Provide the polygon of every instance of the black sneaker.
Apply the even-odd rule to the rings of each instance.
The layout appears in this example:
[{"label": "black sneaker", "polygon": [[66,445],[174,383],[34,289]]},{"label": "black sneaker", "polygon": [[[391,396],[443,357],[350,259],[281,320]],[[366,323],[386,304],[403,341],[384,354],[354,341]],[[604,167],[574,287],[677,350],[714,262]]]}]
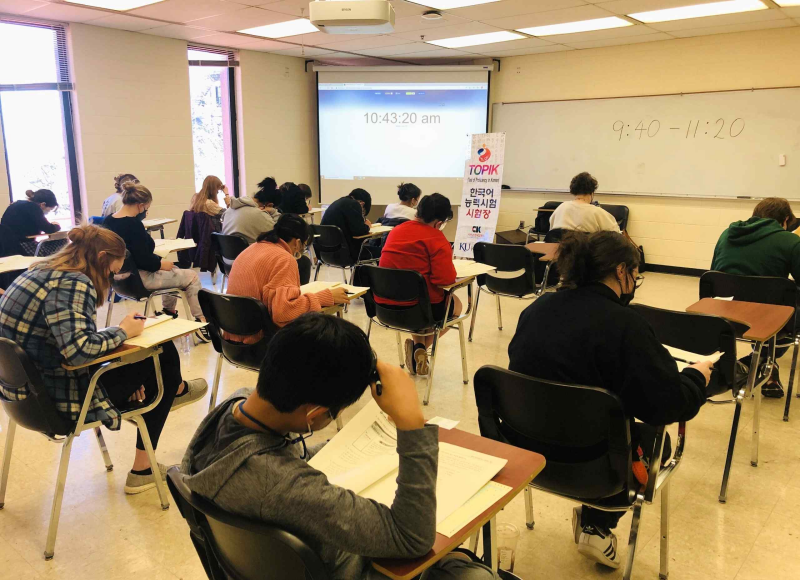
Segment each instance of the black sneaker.
[{"label": "black sneaker", "polygon": [[[207,343],[211,342],[211,338],[207,326],[205,326],[195,331],[195,336],[197,340],[203,343]],[[195,321],[198,322],[202,322],[196,318]]]},{"label": "black sneaker", "polygon": [[162,311],[154,313],[158,316],[158,315],[165,314],[170,316],[174,319],[178,319],[179,315],[177,310],[171,310],[164,308]]},{"label": "black sneaker", "polygon": [[774,398],[779,399],[785,396],[784,390],[779,382],[776,382],[771,380],[761,387],[761,392],[764,397],[770,398]]}]

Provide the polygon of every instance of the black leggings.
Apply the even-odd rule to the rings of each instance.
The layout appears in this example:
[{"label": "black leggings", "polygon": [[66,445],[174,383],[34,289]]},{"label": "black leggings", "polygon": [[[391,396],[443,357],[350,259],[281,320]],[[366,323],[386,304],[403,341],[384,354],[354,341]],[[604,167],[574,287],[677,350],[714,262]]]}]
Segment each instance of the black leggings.
[{"label": "black leggings", "polygon": [[[615,512],[608,512],[596,509],[583,505],[581,512],[581,526],[592,525],[603,530],[609,530],[615,528],[621,518],[626,513],[625,511]],[[639,444],[645,454],[645,459],[649,460],[647,453],[652,449],[655,442],[656,429],[649,425],[642,423],[635,423],[635,429],[638,430],[638,436]],[[663,449],[662,458],[662,464],[668,460],[672,456],[671,444],[671,440],[668,433],[666,433]]]},{"label": "black leggings", "polygon": [[[114,369],[104,374],[99,381],[105,389],[114,407],[123,408],[129,406],[128,398],[143,385],[145,389],[145,401],[154,399],[158,391],[158,387],[153,359],[149,358],[139,362]],[[154,449],[156,448],[176,394],[183,380],[181,375],[179,354],[173,342],[167,342],[162,345],[163,351],[159,356],[164,386],[164,395],[156,407],[143,415],[144,420]],[[145,450],[144,445],[140,434],[137,434],[136,449]]]}]

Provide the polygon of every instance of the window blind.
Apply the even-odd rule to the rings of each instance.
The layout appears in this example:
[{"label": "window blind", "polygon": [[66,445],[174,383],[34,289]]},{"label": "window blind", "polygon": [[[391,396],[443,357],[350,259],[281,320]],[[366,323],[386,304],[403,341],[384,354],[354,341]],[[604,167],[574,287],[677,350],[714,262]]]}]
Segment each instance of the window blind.
[{"label": "window blind", "polygon": [[[0,91],[47,90],[74,91],[74,85],[71,80],[67,53],[66,25],[54,23],[46,23],[15,18],[0,17],[0,24],[24,26],[52,31],[56,78],[44,80],[40,82],[12,83],[4,82],[2,71],[0,71]],[[20,53],[24,55],[23,46]]]},{"label": "window blind", "polygon": [[227,48],[213,47],[191,44],[187,44],[188,51],[194,51],[209,54],[209,59],[189,59],[188,66],[205,66],[218,67],[222,66],[235,67],[239,67],[239,62],[236,58],[237,54],[235,50]]}]

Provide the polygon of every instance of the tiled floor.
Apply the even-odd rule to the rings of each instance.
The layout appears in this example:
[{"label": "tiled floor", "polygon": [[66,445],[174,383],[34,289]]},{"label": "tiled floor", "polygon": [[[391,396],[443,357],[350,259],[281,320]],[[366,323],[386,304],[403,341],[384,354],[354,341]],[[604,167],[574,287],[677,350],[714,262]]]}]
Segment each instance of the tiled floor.
[{"label": "tiled floor", "polygon": [[[120,432],[105,434],[116,469],[107,474],[94,438],[88,432],[74,443],[54,560],[47,562],[42,557],[60,447],[39,436],[18,428],[5,507],[0,513],[0,579],[18,580],[47,579],[201,579],[205,576],[188,536],[188,530],[175,507],[161,511],[155,490],[136,496],[124,496],[122,487],[133,457],[135,429],[127,425]],[[800,531],[794,519],[800,518],[800,421],[800,403],[790,423],[781,422],[783,401],[765,399],[762,405],[761,462],[757,469],[749,464],[749,433],[753,402],[745,404],[726,506],[718,503],[717,498],[733,410],[732,406],[706,406],[688,428],[685,460],[672,481],[670,567],[671,578],[685,580],[780,580],[800,577]],[[532,532],[525,528],[523,499],[519,496],[498,518],[516,524],[522,532],[514,570],[525,579],[567,580],[622,577],[581,558],[571,540],[571,502],[534,492],[536,526]],[[477,417],[472,386],[462,384],[458,340],[455,331],[442,340],[431,402],[425,413],[429,418],[438,415],[459,420],[459,428],[477,433]],[[483,364],[507,365],[507,346],[525,302],[503,300],[504,330],[497,329],[494,304],[483,298],[473,342],[467,345],[470,374]],[[649,273],[636,299],[648,304],[681,310],[697,298],[697,279]],[[168,421],[157,453],[163,463],[178,463],[193,432],[208,408],[207,400],[176,412]],[[634,578],[656,580],[659,574],[659,502],[644,509]],[[210,345],[201,345],[183,360],[184,376],[212,379],[216,357]],[[223,370],[221,396],[255,383],[255,374],[227,367]],[[371,341],[378,354],[396,363],[397,352],[393,334],[375,327]],[[356,302],[346,318],[366,328],[363,305]],[[624,517],[617,531],[622,551],[626,552],[630,516]],[[790,359],[783,358],[782,374],[786,383]],[[366,400],[345,412],[346,421]],[[125,308],[115,308],[115,321],[122,317]],[[331,279],[338,279],[338,272],[326,272]],[[320,437],[333,435],[332,426]],[[419,381],[420,396],[425,382]]]}]

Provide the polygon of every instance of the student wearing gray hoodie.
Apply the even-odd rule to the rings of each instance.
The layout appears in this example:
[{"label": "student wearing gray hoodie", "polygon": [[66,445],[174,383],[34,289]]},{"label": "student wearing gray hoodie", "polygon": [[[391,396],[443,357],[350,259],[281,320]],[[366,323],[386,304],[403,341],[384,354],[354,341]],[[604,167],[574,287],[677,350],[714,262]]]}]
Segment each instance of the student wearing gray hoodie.
[{"label": "student wearing gray hoodie", "polygon": [[250,244],[254,243],[259,235],[272,230],[279,215],[276,205],[280,201],[277,193],[260,190],[252,198],[246,197],[233,198],[229,208],[222,216],[222,233],[226,235],[237,235],[243,238]]},{"label": "student wearing gray hoodie", "polygon": [[[279,331],[270,343],[259,374],[256,390],[240,389],[204,419],[189,445],[180,468],[189,488],[227,511],[271,524],[300,536],[319,555],[333,580],[360,580],[385,578],[370,568],[371,557],[414,558],[428,553],[435,539],[436,485],[438,458],[438,426],[426,426],[413,381],[400,368],[377,360],[362,329],[342,319],[320,314],[306,314]],[[330,483],[325,475],[307,464],[311,455],[302,436],[325,427],[345,408],[357,401],[370,385],[376,402],[394,421],[398,431],[397,450],[399,457],[398,489],[392,507],[359,496],[348,490]],[[486,567],[454,556],[439,563],[423,578],[430,579],[493,580],[499,578]],[[374,382],[377,373],[383,386],[378,396]]]}]

